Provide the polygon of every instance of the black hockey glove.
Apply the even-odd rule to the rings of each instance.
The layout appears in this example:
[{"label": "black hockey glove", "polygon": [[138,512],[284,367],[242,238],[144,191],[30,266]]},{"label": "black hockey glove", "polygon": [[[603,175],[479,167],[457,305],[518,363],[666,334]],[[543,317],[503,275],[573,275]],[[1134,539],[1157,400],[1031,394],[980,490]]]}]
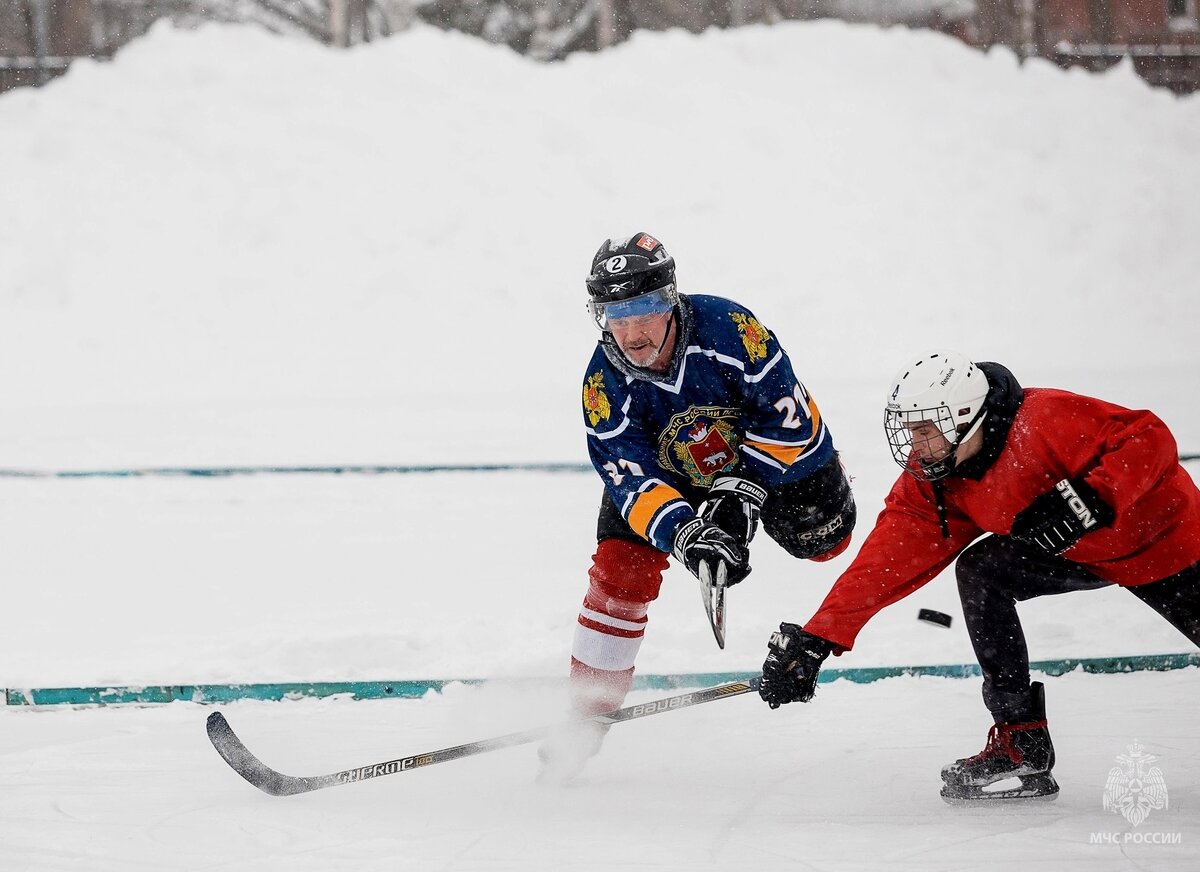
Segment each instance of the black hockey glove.
[{"label": "black hockey glove", "polygon": [[808,702],[813,697],[820,667],[835,647],[833,643],[807,632],[797,625],[781,622],[779,631],[772,634],[768,644],[769,652],[763,667],[758,695],[773,709],[790,702]]},{"label": "black hockey glove", "polygon": [[1113,510],[1081,477],[1059,481],[1053,489],[1040,496],[1014,518],[1010,535],[1015,540],[1038,548],[1052,555],[1059,555],[1075,544],[1083,535],[1111,524],[1116,519]]},{"label": "black hockey glove", "polygon": [[732,536],[743,546],[749,545],[756,532],[762,508],[767,496],[766,489],[751,481],[733,476],[726,476],[715,479],[706,500],[700,507],[698,516],[713,523]]},{"label": "black hockey glove", "polygon": [[709,521],[697,517],[682,524],[674,536],[673,555],[686,565],[689,570],[699,578],[701,563],[708,563],[712,579],[717,577],[720,563],[725,563],[727,573],[726,587],[734,585],[744,579],[751,572],[748,550],[722,529]]}]

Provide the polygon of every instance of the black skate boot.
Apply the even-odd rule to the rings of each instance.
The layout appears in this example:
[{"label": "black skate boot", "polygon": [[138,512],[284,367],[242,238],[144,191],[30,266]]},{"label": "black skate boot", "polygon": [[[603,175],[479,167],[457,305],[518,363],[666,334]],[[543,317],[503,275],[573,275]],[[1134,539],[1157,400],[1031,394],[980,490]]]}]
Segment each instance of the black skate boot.
[{"label": "black skate boot", "polygon": [[[985,748],[979,754],[955,761],[942,769],[943,787],[940,795],[950,804],[965,803],[984,800],[1056,799],[1059,787],[1051,772],[1055,761],[1055,754],[1045,715],[1044,687],[1040,682],[1032,682],[1030,689],[1030,701],[1027,717],[1016,723],[996,722],[990,730]],[[1013,778],[1019,779],[1020,785],[987,790],[990,785]]]}]

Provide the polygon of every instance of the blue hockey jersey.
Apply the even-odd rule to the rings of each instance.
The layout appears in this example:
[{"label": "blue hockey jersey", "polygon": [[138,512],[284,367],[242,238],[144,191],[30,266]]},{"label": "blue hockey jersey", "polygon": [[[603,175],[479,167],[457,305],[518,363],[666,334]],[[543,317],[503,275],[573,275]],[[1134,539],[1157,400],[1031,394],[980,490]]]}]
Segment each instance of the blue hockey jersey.
[{"label": "blue hockey jersey", "polygon": [[834,452],[833,441],[810,394],[794,373],[789,359],[775,337],[749,310],[728,299],[704,295],[680,296],[685,311],[673,371],[661,376],[637,373],[615,366],[601,343],[592,356],[583,385],[583,411],[590,458],[631,529],[662,551],[669,552],[678,526],[696,514],[688,498],[699,499],[718,475],[733,474],[770,488],[803,478],[827,463]]}]

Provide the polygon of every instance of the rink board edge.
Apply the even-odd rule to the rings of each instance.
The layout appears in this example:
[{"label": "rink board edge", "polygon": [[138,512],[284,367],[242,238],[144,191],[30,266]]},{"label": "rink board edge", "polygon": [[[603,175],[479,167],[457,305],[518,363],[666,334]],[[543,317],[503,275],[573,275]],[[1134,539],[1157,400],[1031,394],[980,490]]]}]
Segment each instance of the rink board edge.
[{"label": "rink board edge", "polygon": [[[476,686],[491,682],[524,685],[563,683],[561,678],[411,679],[392,681],[361,681],[154,685],[38,688],[5,688],[4,703],[9,706],[98,706],[120,704],[148,705],[175,702],[217,704],[245,700],[276,701],[340,696],[354,700],[371,700],[391,698],[420,698],[431,692],[439,693],[452,684]],[[1030,663],[1031,671],[1048,676],[1059,676],[1076,670],[1096,674],[1113,674],[1146,671],[1167,671],[1200,666],[1200,652],[1089,658],[1067,658]],[[922,676],[948,678],[972,678],[981,675],[978,664],[953,664],[842,668],[826,668],[820,674],[820,683],[844,680],[860,684],[901,676]],[[710,673],[653,674],[635,676],[633,690],[668,690],[705,687],[752,678],[756,672],[716,672]]]}]

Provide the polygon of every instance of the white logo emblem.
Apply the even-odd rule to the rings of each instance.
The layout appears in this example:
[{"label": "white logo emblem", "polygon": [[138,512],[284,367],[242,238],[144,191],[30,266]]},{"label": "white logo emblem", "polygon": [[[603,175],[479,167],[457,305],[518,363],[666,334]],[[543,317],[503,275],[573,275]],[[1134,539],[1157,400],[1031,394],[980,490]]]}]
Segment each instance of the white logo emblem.
[{"label": "white logo emblem", "polygon": [[611,274],[615,274],[621,272],[626,268],[627,262],[626,256],[621,255],[609,258],[605,263],[605,269]]},{"label": "white logo emblem", "polygon": [[1093,515],[1067,479],[1065,479],[1057,483],[1056,487],[1067,501],[1069,506],[1082,523],[1085,529],[1089,529],[1097,524]]},{"label": "white logo emblem", "polygon": [[1112,768],[1108,775],[1103,795],[1103,808],[1120,814],[1133,826],[1137,827],[1146,820],[1152,810],[1166,809],[1168,805],[1168,794],[1161,768],[1151,765],[1159,758],[1144,751],[1143,747],[1135,739],[1127,754],[1120,754],[1115,759],[1119,765]]},{"label": "white logo emblem", "polygon": [[602,466],[609,474],[615,486],[620,486],[626,476],[618,471],[619,470],[615,463],[609,461]]}]

